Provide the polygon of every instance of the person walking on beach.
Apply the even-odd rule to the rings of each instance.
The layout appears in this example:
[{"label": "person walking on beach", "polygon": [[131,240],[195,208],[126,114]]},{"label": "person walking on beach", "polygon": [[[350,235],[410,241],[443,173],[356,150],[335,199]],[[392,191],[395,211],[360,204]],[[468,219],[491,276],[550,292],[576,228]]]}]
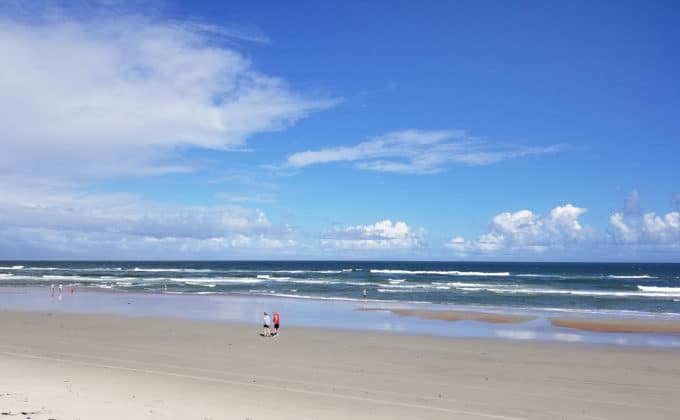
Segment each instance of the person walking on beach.
[{"label": "person walking on beach", "polygon": [[264,336],[266,337],[271,336],[270,325],[270,318],[266,311],[265,313],[264,311],[263,337]]},{"label": "person walking on beach", "polygon": [[363,291],[363,299],[366,299],[367,297],[367,291],[365,288]]},{"label": "person walking on beach", "polygon": [[278,313],[277,311],[273,312],[274,331],[274,335],[276,336],[279,336],[279,327],[280,317]]}]

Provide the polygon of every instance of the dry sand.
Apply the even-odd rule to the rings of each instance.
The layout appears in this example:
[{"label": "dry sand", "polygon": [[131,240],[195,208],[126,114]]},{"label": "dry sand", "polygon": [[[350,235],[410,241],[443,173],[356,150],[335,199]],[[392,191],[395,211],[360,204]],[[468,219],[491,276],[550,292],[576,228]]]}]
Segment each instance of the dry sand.
[{"label": "dry sand", "polygon": [[493,323],[518,323],[530,321],[538,318],[534,316],[509,314],[491,313],[468,311],[438,310],[429,310],[401,308],[358,308],[355,310],[372,311],[387,311],[400,316],[411,316],[426,319],[449,321],[477,321]]},{"label": "dry sand", "polygon": [[260,338],[260,326],[164,319],[0,311],[0,409],[10,419],[255,419],[680,419],[680,352],[670,350],[603,347],[589,345],[439,338],[283,327],[281,338]]}]

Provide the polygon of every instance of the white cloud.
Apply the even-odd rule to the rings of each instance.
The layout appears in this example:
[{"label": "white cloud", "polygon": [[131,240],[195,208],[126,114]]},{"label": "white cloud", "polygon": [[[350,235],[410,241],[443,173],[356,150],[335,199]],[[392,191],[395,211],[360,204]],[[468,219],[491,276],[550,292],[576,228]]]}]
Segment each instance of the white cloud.
[{"label": "white cloud", "polygon": [[0,213],[2,217],[0,228],[0,256],[6,258],[11,255],[22,256],[21,250],[30,250],[30,256],[109,258],[117,256],[129,258],[150,257],[164,258],[173,257],[211,256],[223,258],[248,249],[264,252],[275,249],[287,249],[297,245],[290,228],[272,223],[261,210],[234,206],[192,206],[151,202],[132,195],[122,194],[75,194],[67,189],[56,191],[52,187],[43,189],[5,188],[0,191]]},{"label": "white cloud", "polygon": [[627,244],[654,245],[665,245],[680,246],[680,212],[674,211],[661,216],[654,213],[646,213],[640,217],[631,217],[618,212],[611,215],[610,220],[610,224],[613,229],[614,240]]},{"label": "white cloud", "polygon": [[467,240],[460,236],[454,236],[444,245],[462,257],[477,253],[488,255],[535,253],[559,252],[559,256],[563,258],[567,255],[588,259],[595,257],[604,258],[643,258],[658,259],[663,257],[666,252],[676,252],[680,247],[680,212],[674,211],[661,215],[650,213],[639,214],[639,195],[635,191],[627,196],[623,210],[609,215],[609,229],[597,231],[581,223],[580,218],[587,210],[569,204],[556,207],[547,215],[543,216],[528,210],[522,210],[512,213],[500,213],[493,218],[489,230],[474,240]]},{"label": "white cloud", "polygon": [[335,230],[327,233],[321,238],[322,245],[335,248],[348,249],[382,250],[399,249],[410,249],[419,247],[424,245],[424,230],[415,230],[405,223],[401,221],[394,223],[388,219],[369,225],[357,225]]},{"label": "white cloud", "polygon": [[526,147],[495,144],[470,137],[462,130],[435,131],[408,130],[392,132],[378,137],[372,138],[353,146],[329,148],[295,153],[288,158],[287,164],[292,167],[298,167],[336,162],[355,162],[355,166],[360,169],[406,173],[434,173],[443,171],[448,166],[457,164],[470,165],[484,165],[524,156],[550,153],[558,150],[563,146],[555,145],[544,147]]},{"label": "white cloud", "polygon": [[258,72],[246,56],[219,38],[225,36],[244,38],[225,29],[192,22],[167,21],[155,18],[118,14],[113,17],[98,17],[85,20],[56,15],[28,20],[9,16],[0,16],[0,93],[0,143],[3,150],[0,156],[0,171],[7,173],[86,180],[101,176],[137,174],[153,174],[192,170],[191,166],[173,162],[177,148],[194,147],[226,150],[241,147],[248,137],[256,133],[283,129],[313,111],[332,105],[333,101],[306,97],[291,90],[284,80]]},{"label": "white cloud", "polygon": [[570,204],[566,204],[552,209],[549,215],[536,214],[529,210],[522,210],[512,213],[508,212],[500,213],[493,218],[489,231],[483,234],[475,241],[468,241],[460,236],[455,236],[444,245],[449,248],[458,252],[473,251],[490,252],[504,250],[515,250],[544,251],[550,249],[567,247],[577,245],[592,238],[592,230],[588,227],[584,227],[578,219],[586,212],[585,208],[576,207]]},{"label": "white cloud", "polygon": [[615,230],[616,234],[625,242],[637,242],[638,234],[637,230],[630,228],[624,220],[623,214],[619,213],[615,213],[610,216],[610,223]]}]

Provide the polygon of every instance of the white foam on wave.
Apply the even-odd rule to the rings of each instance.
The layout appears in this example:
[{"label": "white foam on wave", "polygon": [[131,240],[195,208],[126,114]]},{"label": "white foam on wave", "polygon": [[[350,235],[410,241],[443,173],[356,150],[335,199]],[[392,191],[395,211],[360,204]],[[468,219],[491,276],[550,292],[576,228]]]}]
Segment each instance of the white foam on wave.
[{"label": "white foam on wave", "polygon": [[513,274],[513,277],[530,278],[534,278],[557,279],[596,279],[601,278],[601,276],[583,275],[573,274],[575,275],[551,274],[536,274],[525,273],[521,274]]},{"label": "white foam on wave", "polygon": [[667,297],[676,296],[680,297],[680,290],[676,293],[642,292],[612,291],[580,290],[551,289],[533,288],[508,288],[486,287],[461,287],[460,290],[471,291],[481,291],[502,294],[542,294],[563,295],[586,296],[613,297]]},{"label": "white foam on wave", "polygon": [[32,266],[27,267],[23,266],[13,266],[11,267],[0,267],[0,269],[16,270],[33,271],[92,271],[96,272],[103,271],[120,271],[124,269],[118,267],[114,268],[110,267],[92,267],[88,268],[68,267],[54,267]]},{"label": "white foam on wave", "polygon": [[370,272],[377,274],[392,274],[415,275],[432,275],[455,276],[494,276],[501,277],[510,276],[510,272],[470,272],[453,270],[455,271],[442,271],[420,270],[402,270],[380,269],[371,269]]},{"label": "white foam on wave", "polygon": [[75,280],[73,279],[82,280],[96,280],[97,278],[75,275],[43,275],[39,277],[34,278],[36,279],[51,280]]},{"label": "white foam on wave", "polygon": [[405,282],[407,280],[405,279],[395,279],[389,278],[388,281],[391,284],[400,284]]},{"label": "white foam on wave", "polygon": [[646,275],[607,275],[607,278],[620,279],[655,279],[659,277],[644,274]]},{"label": "white foam on wave", "polygon": [[411,283],[409,284],[380,284],[380,287],[394,289],[432,289],[438,286],[428,283]]},{"label": "white foam on wave", "polygon": [[137,272],[181,272],[194,273],[207,272],[211,272],[214,270],[208,269],[202,269],[180,268],[142,268],[136,267],[131,270]]},{"label": "white foam on wave", "polygon": [[448,290],[452,288],[461,289],[479,289],[496,288],[500,289],[509,288],[515,288],[519,286],[510,284],[506,285],[500,284],[499,285],[487,283],[454,282],[443,282],[421,283],[404,283],[406,282],[394,283],[390,282],[390,284],[379,284],[379,287],[393,289],[433,289]]},{"label": "white foam on wave", "polygon": [[118,267],[114,268],[110,267],[95,267],[83,268],[61,267],[27,267],[26,270],[43,271],[63,271],[90,272],[113,271],[121,271],[124,269]]},{"label": "white foam on wave", "polygon": [[256,278],[260,279],[276,281],[286,281],[291,280],[291,277],[283,277],[273,276],[266,274],[261,274],[256,276],[258,277]]},{"label": "white foam on wave", "polygon": [[13,278],[14,276],[13,274],[9,273],[0,273],[0,278]]},{"label": "white foam on wave", "polygon": [[189,282],[185,282],[185,284],[190,285],[206,287],[214,288],[217,285],[214,283],[207,283],[195,282],[191,282],[187,281]]},{"label": "white foam on wave", "polygon": [[[260,271],[268,271],[273,273],[277,273],[300,274],[312,273],[325,274],[339,274],[346,271],[344,269],[342,270],[270,270],[272,271],[266,270],[257,270]],[[352,268],[347,270],[352,271]]]},{"label": "white foam on wave", "polygon": [[187,282],[206,283],[227,284],[248,284],[261,283],[265,281],[264,279],[261,279],[249,277],[208,277],[204,278],[177,279],[178,281]]},{"label": "white foam on wave", "polygon": [[306,284],[340,285],[370,286],[375,283],[343,281],[324,279],[305,279],[301,278],[281,277],[274,277],[266,275],[258,275],[257,277],[263,280],[267,280],[272,281],[283,283]]},{"label": "white foam on wave", "polygon": [[677,295],[680,296],[680,287],[664,287],[650,286],[646,286],[638,285],[637,288],[642,291],[647,292],[661,293]]},{"label": "white foam on wave", "polygon": [[289,279],[285,280],[281,279],[282,280],[276,280],[276,281],[288,283],[303,284],[338,284],[339,282],[332,281],[319,279]]},{"label": "white foam on wave", "polygon": [[436,283],[435,281],[434,285],[438,285],[442,284],[456,288],[463,288],[467,287],[476,288],[494,288],[492,287],[499,288],[513,288],[518,286],[510,284],[498,284],[480,283],[458,282]]}]

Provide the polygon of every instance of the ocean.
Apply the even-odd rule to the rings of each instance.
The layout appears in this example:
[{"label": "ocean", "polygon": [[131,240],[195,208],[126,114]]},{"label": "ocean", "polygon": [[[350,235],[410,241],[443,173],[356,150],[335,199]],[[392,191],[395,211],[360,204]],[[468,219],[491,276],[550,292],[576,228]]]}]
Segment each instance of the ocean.
[{"label": "ocean", "polygon": [[446,304],[526,310],[558,310],[579,312],[668,315],[680,314],[680,264],[582,263],[432,262],[334,261],[153,262],[107,261],[51,262],[0,261],[0,287],[57,287],[98,290],[102,289],[153,294],[212,295],[261,295],[305,299],[362,301],[365,289],[368,301]]}]

